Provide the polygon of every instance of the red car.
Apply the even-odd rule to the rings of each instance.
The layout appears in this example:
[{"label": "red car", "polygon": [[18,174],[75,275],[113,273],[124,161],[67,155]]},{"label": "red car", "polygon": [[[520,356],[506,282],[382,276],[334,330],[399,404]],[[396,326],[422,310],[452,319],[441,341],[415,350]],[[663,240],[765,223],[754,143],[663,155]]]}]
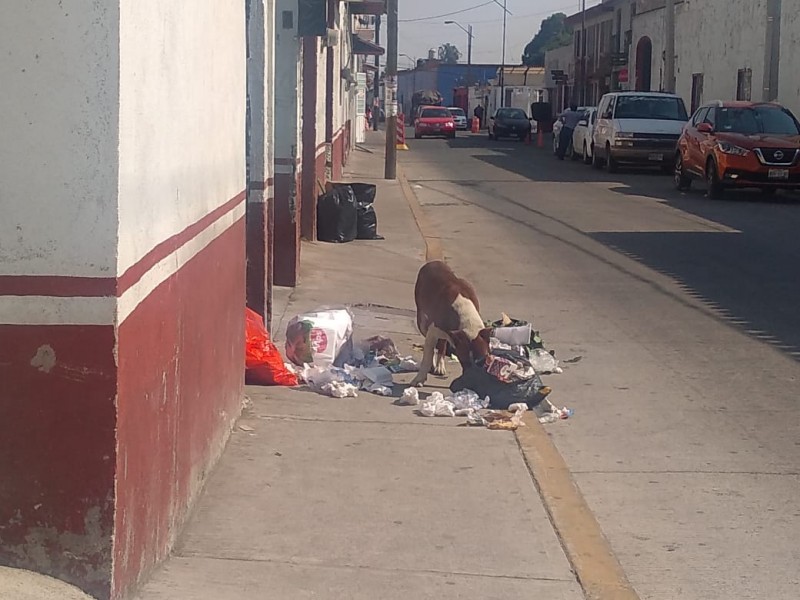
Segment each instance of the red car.
[{"label": "red car", "polygon": [[433,106],[422,106],[419,110],[414,123],[415,133],[415,138],[419,139],[425,136],[442,136],[448,138],[456,138],[456,129],[454,120],[452,115],[445,107]]}]

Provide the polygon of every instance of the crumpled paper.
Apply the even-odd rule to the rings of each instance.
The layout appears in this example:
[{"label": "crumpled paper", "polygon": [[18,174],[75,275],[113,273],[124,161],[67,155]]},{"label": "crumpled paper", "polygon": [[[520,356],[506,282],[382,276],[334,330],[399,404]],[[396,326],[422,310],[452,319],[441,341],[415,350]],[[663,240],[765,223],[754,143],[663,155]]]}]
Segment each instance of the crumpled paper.
[{"label": "crumpled paper", "polygon": [[433,392],[428,401],[422,403],[419,412],[422,416],[431,417],[455,417],[455,406],[453,402],[445,399],[441,392]]}]

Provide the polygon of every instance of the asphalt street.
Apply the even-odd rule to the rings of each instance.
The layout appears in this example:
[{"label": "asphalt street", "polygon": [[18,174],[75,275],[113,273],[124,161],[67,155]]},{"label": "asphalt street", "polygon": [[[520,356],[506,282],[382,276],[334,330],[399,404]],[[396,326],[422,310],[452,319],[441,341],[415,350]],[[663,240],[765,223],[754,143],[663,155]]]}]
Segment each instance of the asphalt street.
[{"label": "asphalt street", "polygon": [[624,169],[614,176],[571,161],[558,162],[549,151],[513,141],[490,142],[485,135],[460,134],[456,140],[409,140],[410,151],[400,153],[401,166],[443,246],[448,262],[477,286],[484,318],[496,319],[502,312],[531,321],[565,364],[565,373],[552,380],[554,403],[575,408],[575,417],[548,428],[625,571],[643,600],[797,599],[800,593],[800,408],[800,313],[797,306],[800,298],[800,200],[785,193],[768,199],[755,192],[730,193],[722,202],[706,199],[701,183],[688,193],[674,191],[671,178],[656,171]]}]

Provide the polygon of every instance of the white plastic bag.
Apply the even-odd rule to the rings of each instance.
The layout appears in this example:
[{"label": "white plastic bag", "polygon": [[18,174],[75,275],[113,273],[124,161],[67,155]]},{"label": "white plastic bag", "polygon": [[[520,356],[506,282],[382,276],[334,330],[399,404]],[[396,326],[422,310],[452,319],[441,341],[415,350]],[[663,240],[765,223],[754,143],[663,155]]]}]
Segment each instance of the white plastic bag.
[{"label": "white plastic bag", "polygon": [[419,395],[417,387],[410,387],[405,389],[402,395],[395,403],[395,404],[403,406],[415,406],[419,405]]},{"label": "white plastic bag", "polygon": [[351,313],[346,309],[336,309],[332,310],[324,310],[298,315],[291,319],[286,329],[286,356],[295,364],[301,366],[307,362],[316,366],[327,367],[331,365],[341,366],[349,358],[352,351],[352,343],[353,321]]},{"label": "white plastic bag", "polygon": [[446,400],[440,392],[433,392],[430,397],[429,400],[423,403],[419,411],[421,415],[428,417],[455,417],[455,407],[452,401]]}]

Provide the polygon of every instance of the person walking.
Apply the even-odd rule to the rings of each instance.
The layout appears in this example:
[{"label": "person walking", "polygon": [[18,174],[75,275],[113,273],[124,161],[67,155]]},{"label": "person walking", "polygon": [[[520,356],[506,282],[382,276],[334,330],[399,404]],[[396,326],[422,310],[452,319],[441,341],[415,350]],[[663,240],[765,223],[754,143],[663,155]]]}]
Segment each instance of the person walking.
[{"label": "person walking", "polygon": [[562,127],[560,131],[557,156],[559,160],[563,160],[571,143],[574,131],[582,117],[582,113],[578,112],[578,105],[572,104],[567,111],[565,111],[558,117],[562,123]]},{"label": "person walking", "polygon": [[478,118],[480,124],[481,130],[483,127],[483,125],[484,109],[481,103],[474,109],[474,116]]}]

